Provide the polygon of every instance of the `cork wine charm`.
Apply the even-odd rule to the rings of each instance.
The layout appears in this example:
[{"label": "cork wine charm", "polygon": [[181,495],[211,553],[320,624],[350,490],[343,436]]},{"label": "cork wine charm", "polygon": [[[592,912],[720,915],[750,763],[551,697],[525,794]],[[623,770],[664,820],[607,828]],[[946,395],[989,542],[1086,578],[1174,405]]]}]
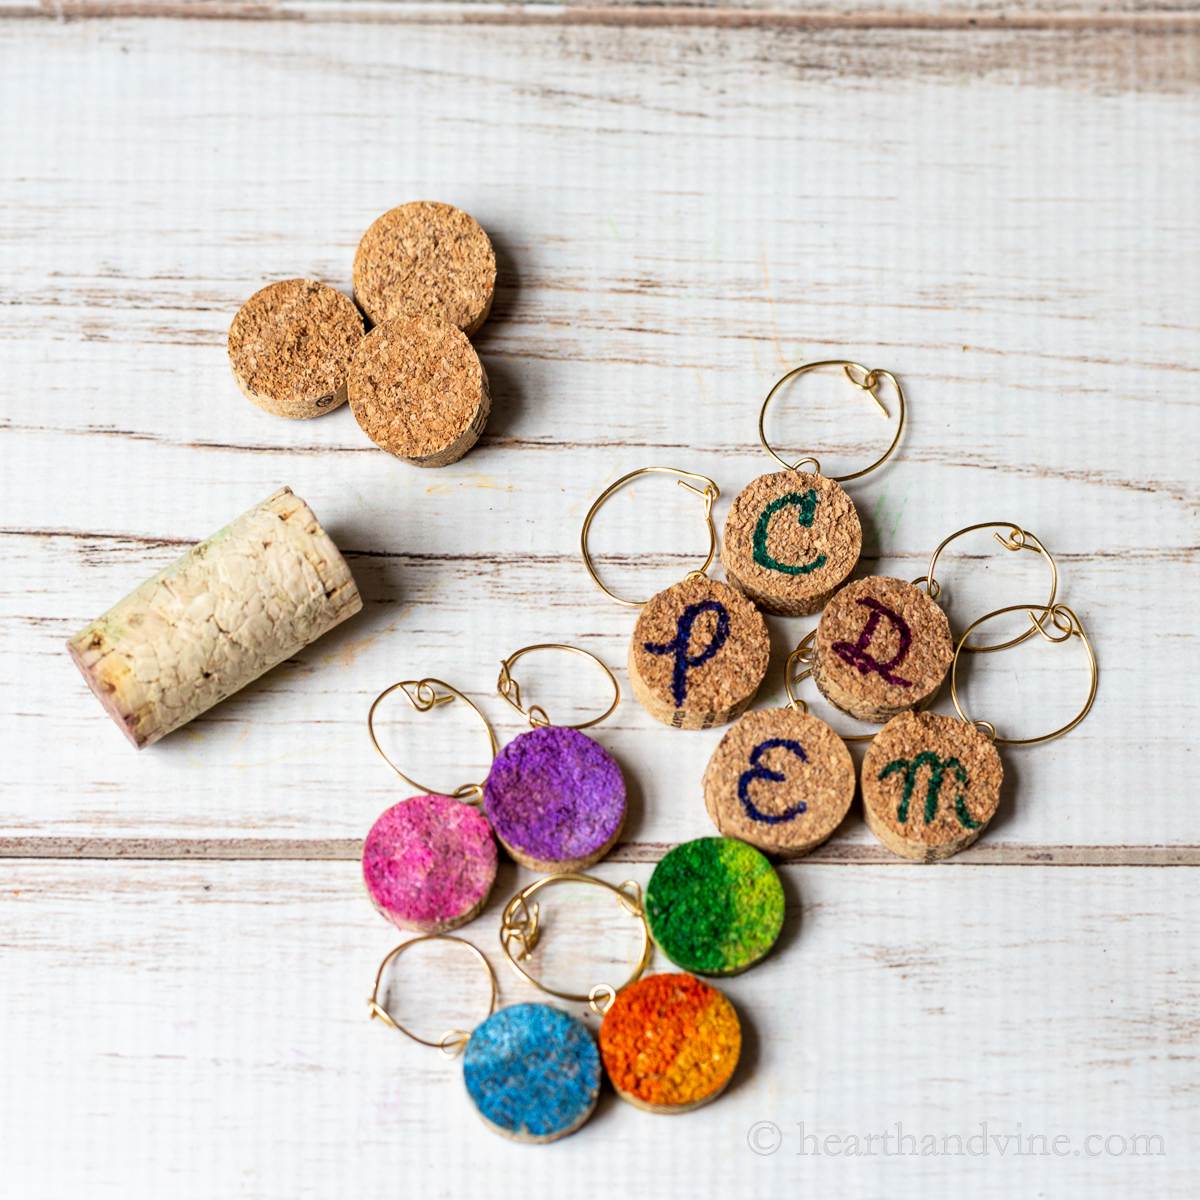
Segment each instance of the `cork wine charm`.
[{"label": "cork wine charm", "polygon": [[[786,616],[803,616],[819,611],[855,568],[861,552],[862,530],[855,507],[840,484],[868,474],[888,461],[898,445],[905,423],[905,398],[896,377],[881,369],[869,370],[847,359],[807,363],[785,374],[772,388],[761,407],[758,424],[759,438],[764,449],[785,470],[758,477],[735,498],[725,522],[722,563],[728,581],[765,611]],[[886,418],[888,412],[874,392],[882,378],[888,380],[897,395],[899,417],[895,435],[883,456],[866,468],[840,477],[823,477],[818,460],[808,455],[789,465],[769,444],[763,428],[768,407],[783,384],[799,375],[825,367],[840,367],[854,387],[869,394]],[[799,470],[806,463],[812,466],[812,472]]]},{"label": "cork wine charm", "polygon": [[[981,835],[997,809],[1003,772],[996,745],[1030,745],[1054,739],[1074,728],[1088,714],[1097,692],[1098,670],[1095,655],[1078,617],[1063,604],[1045,605],[1017,605],[997,610],[971,624],[957,644],[951,669],[951,695],[960,719],[931,713],[905,713],[888,722],[875,737],[864,759],[862,771],[863,809],[867,825],[888,849],[907,858],[925,862],[946,858],[971,845]],[[1033,738],[1000,738],[992,723],[967,719],[958,696],[956,674],[959,657],[967,648],[966,639],[981,625],[999,615],[1027,611],[1036,632],[1049,642],[1062,643],[1077,635],[1082,641],[1091,667],[1090,690],[1083,709],[1072,721],[1051,733]],[[1042,626],[1047,618],[1058,636]]]},{"label": "cork wine charm", "polygon": [[484,908],[496,876],[498,853],[487,821],[472,804],[482,798],[482,785],[465,783],[448,795],[436,793],[404,775],[382,750],[376,738],[373,721],[379,704],[398,688],[417,712],[424,713],[459,698],[475,712],[487,732],[493,759],[497,751],[497,741],[484,715],[465,695],[438,679],[404,680],[386,689],[372,704],[368,717],[369,738],[382,759],[404,782],[425,794],[400,801],[381,815],[366,837],[362,856],[364,882],[370,899],[383,916],[400,928],[431,934],[445,933],[470,921]]},{"label": "cork wine charm", "polygon": [[[749,707],[767,670],[770,647],[765,621],[752,604],[738,591],[705,575],[716,554],[717,539],[710,508],[719,494],[716,483],[704,476],[668,468],[648,467],[626,474],[602,492],[586,515],[581,536],[581,549],[586,569],[595,584],[617,604],[642,609],[634,628],[628,659],[629,676],[636,698],[653,717],[677,729],[707,729],[734,720]],[[618,489],[636,477],[653,473],[681,476],[677,483],[702,498],[710,540],[709,553],[702,567],[645,602],[619,598],[600,581],[588,550],[588,532],[598,509]],[[703,484],[703,491],[687,483],[688,478]]]},{"label": "cork wine charm", "polygon": [[[500,842],[518,864],[543,872],[577,871],[598,861],[613,847],[623,827],[626,809],[625,784],[619,766],[601,745],[579,731],[602,722],[616,709],[620,696],[619,685],[609,669],[593,654],[567,645],[543,644],[522,648],[503,661],[497,687],[506,701],[531,723],[531,730],[517,736],[498,754],[483,786],[484,810]],[[538,704],[523,708],[520,687],[511,672],[514,663],[526,653],[561,650],[589,659],[605,673],[614,690],[614,701],[602,715],[575,726],[555,726]]]}]

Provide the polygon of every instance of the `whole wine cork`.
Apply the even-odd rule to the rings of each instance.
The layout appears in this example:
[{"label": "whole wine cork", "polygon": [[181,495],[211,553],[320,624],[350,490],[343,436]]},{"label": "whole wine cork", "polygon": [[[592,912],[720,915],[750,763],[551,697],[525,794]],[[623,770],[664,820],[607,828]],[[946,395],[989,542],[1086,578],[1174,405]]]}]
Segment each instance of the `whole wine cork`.
[{"label": "whole wine cork", "polygon": [[359,425],[375,444],[407,462],[420,467],[442,467],[460,459],[475,443],[484,429],[490,409],[490,394],[486,373],[467,337],[455,326],[437,317],[422,314],[398,317],[377,326],[360,342],[351,362],[348,383],[350,406]]},{"label": "whole wine cork", "polygon": [[855,793],[856,775],[852,758],[842,739],[821,719],[790,708],[751,711],[742,716],[721,739],[704,773],[703,788],[707,811],[720,832],[781,858],[794,858],[806,854],[827,840],[845,817]]},{"label": "whole wine cork", "polygon": [[903,712],[926,708],[936,697],[953,658],[953,644],[946,615],[923,590],[905,581],[873,575],[847,585],[826,605],[818,625],[812,674],[816,685],[828,701],[847,714],[863,721],[883,723]]},{"label": "whole wine cork", "polygon": [[69,652],[97,697],[137,749],[150,745],[243,687],[361,609],[362,601],[346,563],[307,505],[286,486],[134,590],[68,642]]},{"label": "whole wine cork", "polygon": [[697,574],[655,595],[642,609],[634,629],[628,659],[628,671],[634,695],[653,717],[677,729],[706,729],[734,720],[750,705],[766,672],[771,647],[764,619],[745,597],[724,583]]},{"label": "whole wine cork", "polygon": [[336,290],[312,279],[291,279],[270,284],[253,295],[235,315],[228,336],[228,354],[235,379],[242,392],[257,406],[270,413],[294,419],[305,419],[323,415],[347,401],[347,374],[353,352],[365,334],[362,316],[352,301]]},{"label": "whole wine cork", "polygon": [[768,613],[800,617],[819,611],[853,571],[861,553],[862,529],[853,502],[837,482],[823,476],[793,470],[760,476],[738,494],[731,507],[725,523],[721,560],[728,581]]},{"label": "whole wine cork", "polygon": [[486,233],[466,212],[439,202],[410,202],[389,211],[377,219],[362,237],[353,262],[354,296],[374,325],[406,313],[423,312],[449,321],[470,336],[484,323],[492,306],[496,276],[496,257]]},{"label": "whole wine cork", "polygon": [[981,835],[998,807],[1003,769],[994,743],[974,726],[940,714],[906,713],[888,722],[871,743],[864,758],[862,773],[863,812],[867,825],[887,848],[906,858],[929,862],[947,857],[971,845]]}]

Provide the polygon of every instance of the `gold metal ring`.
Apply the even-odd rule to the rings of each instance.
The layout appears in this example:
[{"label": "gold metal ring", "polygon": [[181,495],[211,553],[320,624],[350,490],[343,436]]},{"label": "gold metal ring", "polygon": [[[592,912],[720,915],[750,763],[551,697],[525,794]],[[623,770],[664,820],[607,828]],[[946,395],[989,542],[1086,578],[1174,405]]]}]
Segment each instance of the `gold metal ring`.
[{"label": "gold metal ring", "polygon": [[[376,751],[397,776],[419,791],[430,795],[445,794],[454,799],[477,803],[483,799],[483,784],[465,784],[448,793],[443,793],[419,783],[406,775],[388,758],[378,743],[373,726],[374,715],[379,704],[396,689],[401,689],[413,708],[420,712],[427,712],[439,705],[452,702],[456,698],[461,699],[473,710],[483,724],[488,734],[493,762],[499,750],[498,742],[490,725],[483,713],[467,696],[443,681],[431,677],[420,680],[405,680],[392,685],[383,691],[374,701],[368,714],[368,728],[371,741]],[[436,687],[444,689],[448,694],[438,696]],[[407,690],[410,686],[416,689],[415,696]]]},{"label": "gold metal ring", "polygon": [[534,727],[553,725],[542,706],[533,705],[527,710],[521,707],[520,684],[510,675],[513,664],[524,655],[535,651],[552,650],[564,651],[588,658],[603,670],[614,687],[614,701],[600,717],[578,724],[558,727],[579,730],[599,724],[612,714],[618,706],[620,698],[619,683],[609,668],[595,655],[585,650],[565,644],[539,644],[522,648],[503,661],[497,687],[501,696]]},{"label": "gold metal ring", "polygon": [[[808,703],[797,698],[793,689],[792,667],[794,662],[800,662],[807,668],[796,676],[794,682],[798,683],[812,675],[812,644],[817,632],[814,627],[801,641],[788,658],[785,665],[785,684],[790,706],[795,710],[809,713]],[[873,740],[875,734],[853,735],[836,734],[845,742],[867,742]]]},{"label": "gold metal ring", "polygon": [[[840,366],[851,383],[860,390],[868,392],[886,418],[890,415],[874,392],[880,378],[887,379],[895,390],[899,405],[899,422],[892,442],[881,458],[862,470],[838,477],[829,477],[835,482],[841,483],[864,476],[884,464],[894,453],[904,428],[906,415],[905,400],[900,384],[890,372],[878,368],[870,370],[850,360],[826,360],[802,365],[788,372],[775,383],[764,401],[759,414],[758,429],[761,444],[774,460],[789,471],[796,471],[806,462],[813,463],[813,474],[821,474],[818,459],[807,455],[790,465],[770,446],[765,435],[764,423],[768,408],[775,395],[784,383],[796,376],[824,367]],[[861,372],[862,380],[855,379],[854,371]]]},{"label": "gold metal ring", "polygon": [[[600,590],[617,604],[629,607],[643,607],[648,601],[629,601],[618,597],[602,583],[594,567],[587,545],[588,535],[592,521],[602,504],[618,489],[629,481],[642,475],[660,473],[683,477],[676,480],[678,484],[705,500],[704,515],[709,531],[710,545],[707,557],[698,574],[705,574],[715,557],[717,548],[717,534],[711,515],[713,502],[720,496],[719,489],[714,481],[703,475],[664,467],[644,467],[624,475],[603,491],[588,511],[582,528],[580,546],[585,566],[591,579]],[[703,490],[691,486],[686,479],[694,480],[704,484]]]}]

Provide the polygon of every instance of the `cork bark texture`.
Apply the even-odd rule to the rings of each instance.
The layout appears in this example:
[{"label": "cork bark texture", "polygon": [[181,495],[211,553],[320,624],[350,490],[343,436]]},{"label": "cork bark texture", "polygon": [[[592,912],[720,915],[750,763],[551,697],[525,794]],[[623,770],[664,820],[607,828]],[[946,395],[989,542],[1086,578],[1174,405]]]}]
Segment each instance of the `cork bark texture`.
[{"label": "cork bark texture", "polygon": [[677,729],[707,729],[736,719],[751,704],[768,666],[770,643],[764,619],[746,598],[725,583],[699,576],[685,580],[657,594],[643,608],[635,625],[628,658],[628,672],[635,696],[653,717]]},{"label": "cork bark texture", "polygon": [[925,708],[934,701],[952,661],[953,645],[947,619],[939,607],[922,590],[906,581],[873,575],[847,585],[828,603],[821,616],[816,636],[813,678],[822,695],[837,708],[858,720],[885,723],[901,713]]},{"label": "cork bark texture", "polygon": [[241,391],[258,407],[273,414],[294,419],[308,419],[332,411],[347,400],[347,378],[352,354],[364,335],[363,318],[352,301],[336,290],[312,279],[291,279],[270,284],[253,295],[235,315],[228,336],[228,352],[233,375]]},{"label": "cork bark texture", "polygon": [[358,246],[353,263],[354,296],[374,325],[406,313],[425,313],[446,320],[470,336],[481,327],[489,314],[493,301],[496,275],[495,253],[485,232],[468,214],[447,204],[435,202],[412,202],[388,211],[371,225]]},{"label": "cork bark texture", "polygon": [[435,316],[421,314],[399,317],[379,325],[359,344],[350,367],[348,385],[350,406],[361,428],[377,445],[407,462],[420,467],[442,467],[460,459],[475,443],[484,429],[490,409],[490,394],[486,373],[468,338],[455,326]]},{"label": "cork bark texture", "polygon": [[307,505],[286,486],[136,589],[68,642],[69,652],[95,694],[137,749],[147,746],[211,708],[361,609],[362,601],[346,563]]},{"label": "cork bark texture", "polygon": [[724,735],[709,763],[703,779],[704,805],[720,833],[747,843],[781,859],[803,856],[827,840],[845,817],[855,793],[856,775],[852,758],[843,740],[824,722],[815,717],[790,708],[749,711]]},{"label": "cork bark texture", "polygon": [[789,616],[808,615],[819,611],[853,571],[861,554],[862,534],[858,515],[847,493],[833,480],[806,472],[784,471],[758,477],[736,496],[726,520],[721,558],[727,580],[767,612]]},{"label": "cork bark texture", "polygon": [[980,837],[998,807],[1003,770],[995,744],[975,727],[943,714],[907,713],[891,720],[873,740],[864,758],[862,774],[863,809],[866,822],[884,846],[901,856],[920,861],[941,860],[968,847]]}]

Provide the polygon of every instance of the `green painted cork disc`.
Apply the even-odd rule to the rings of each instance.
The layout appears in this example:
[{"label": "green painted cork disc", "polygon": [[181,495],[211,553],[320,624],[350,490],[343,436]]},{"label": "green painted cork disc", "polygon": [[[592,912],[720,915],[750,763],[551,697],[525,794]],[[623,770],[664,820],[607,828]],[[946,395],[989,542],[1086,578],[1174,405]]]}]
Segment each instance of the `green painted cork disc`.
[{"label": "green painted cork disc", "polygon": [[764,855],[750,845],[729,838],[701,838],[676,847],[659,862],[646,888],[645,909],[651,934],[656,944],[671,961],[687,971],[713,976],[727,976],[742,972],[761,960],[769,951],[781,932],[785,903],[779,877]]}]

